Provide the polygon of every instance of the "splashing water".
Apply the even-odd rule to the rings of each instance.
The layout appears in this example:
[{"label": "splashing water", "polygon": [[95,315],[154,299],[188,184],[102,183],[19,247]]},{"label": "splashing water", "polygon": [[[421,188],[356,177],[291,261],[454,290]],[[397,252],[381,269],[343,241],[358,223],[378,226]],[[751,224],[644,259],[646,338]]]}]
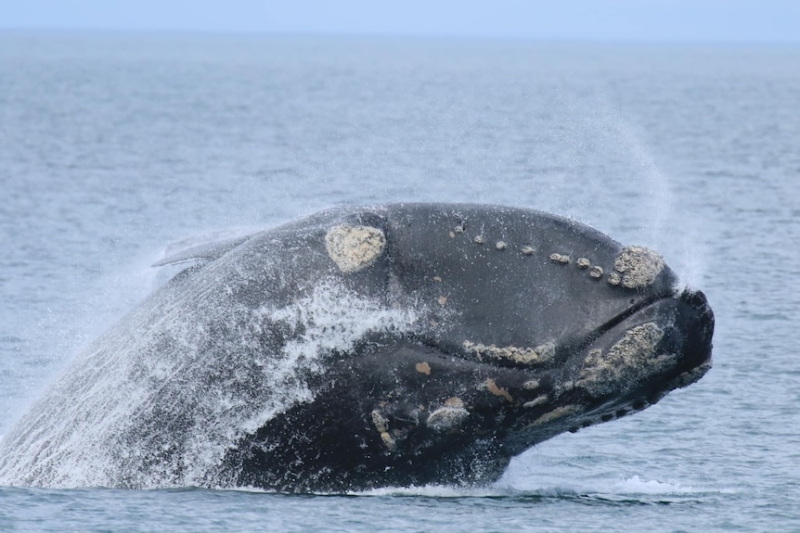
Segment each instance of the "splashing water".
[{"label": "splashing water", "polygon": [[639,170],[632,178],[629,190],[641,199],[641,214],[637,218],[647,224],[639,237],[641,243],[676,257],[668,260],[682,276],[682,283],[688,286],[701,286],[703,282],[707,263],[698,231],[701,224],[692,218],[690,213],[680,212],[680,220],[676,220],[675,196],[671,178],[658,163],[648,147],[645,135],[641,128],[614,109],[607,99],[600,99],[597,104],[597,126],[608,138],[607,142],[621,152],[621,156],[629,161],[627,165]]},{"label": "splashing water", "polygon": [[105,486],[148,488],[195,485],[226,486],[226,479],[219,467],[226,452],[244,436],[293,405],[314,400],[305,378],[317,371],[320,359],[335,351],[345,351],[368,332],[405,331],[415,321],[414,313],[361,297],[327,278],[318,282],[305,294],[284,305],[265,303],[250,307],[219,297],[229,288],[212,267],[200,274],[220,282],[216,291],[207,290],[199,283],[190,288],[169,286],[153,296],[92,345],[18,424],[1,444],[0,485],[35,485],[52,487]]}]

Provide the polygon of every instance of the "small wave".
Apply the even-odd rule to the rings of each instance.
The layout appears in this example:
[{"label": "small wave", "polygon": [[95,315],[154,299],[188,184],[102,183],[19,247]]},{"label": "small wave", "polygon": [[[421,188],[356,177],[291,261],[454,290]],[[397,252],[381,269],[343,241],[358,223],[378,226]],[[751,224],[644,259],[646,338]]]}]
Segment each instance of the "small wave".
[{"label": "small wave", "polygon": [[425,485],[423,486],[397,487],[390,487],[378,488],[361,491],[356,491],[348,492],[347,495],[356,496],[386,497],[388,496],[436,498],[479,498],[502,497],[509,495],[504,490],[496,488],[492,486],[484,487],[464,487],[440,485]]},{"label": "small wave", "polygon": [[731,493],[735,491],[728,488],[714,488],[685,485],[676,481],[643,480],[638,474],[623,479],[609,480],[582,480],[571,483],[567,482],[551,486],[527,486],[521,487],[509,484],[503,489],[501,484],[498,490],[504,490],[506,494],[521,497],[572,499],[588,502],[618,504],[666,504],[693,501],[713,495]]},{"label": "small wave", "polygon": [[349,492],[348,495],[361,496],[412,496],[438,498],[494,498],[513,497],[565,498],[602,497],[610,498],[648,496],[694,496],[711,493],[727,492],[729,491],[712,490],[683,485],[679,483],[654,480],[646,480],[637,475],[631,477],[610,482],[583,486],[579,483],[548,487],[517,487],[500,482],[487,487],[463,487],[432,485],[404,487],[391,487]]},{"label": "small wave", "polygon": [[668,494],[688,494],[700,492],[696,488],[689,486],[683,486],[677,483],[665,482],[654,480],[643,480],[637,474],[627,479],[618,481],[612,484],[610,488],[614,493],[629,494],[645,494],[649,495]]}]

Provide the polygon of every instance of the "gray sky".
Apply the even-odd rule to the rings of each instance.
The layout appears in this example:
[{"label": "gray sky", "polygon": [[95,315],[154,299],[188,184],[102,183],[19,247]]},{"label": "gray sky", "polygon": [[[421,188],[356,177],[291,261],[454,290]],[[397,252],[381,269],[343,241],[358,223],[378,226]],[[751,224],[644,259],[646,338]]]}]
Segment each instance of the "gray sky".
[{"label": "gray sky", "polygon": [[88,0],[2,0],[0,7],[0,28],[50,28],[73,29],[219,31],[226,32],[313,33],[403,35],[413,34],[545,39],[649,41],[800,42],[800,0],[476,0],[406,0],[402,1],[358,0]]}]

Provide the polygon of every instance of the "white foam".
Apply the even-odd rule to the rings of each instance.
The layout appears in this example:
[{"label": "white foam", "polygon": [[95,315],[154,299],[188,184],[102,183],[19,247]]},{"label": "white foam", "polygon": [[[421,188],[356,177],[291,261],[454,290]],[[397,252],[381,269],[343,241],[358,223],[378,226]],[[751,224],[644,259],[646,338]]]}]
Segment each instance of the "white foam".
[{"label": "white foam", "polygon": [[[305,381],[309,374],[319,370],[322,359],[333,351],[347,352],[368,332],[406,330],[415,320],[414,312],[387,307],[346,289],[331,279],[321,280],[305,296],[282,306],[267,304],[252,308],[218,297],[227,290],[224,278],[213,288],[202,287],[189,294],[167,290],[150,299],[94,343],[32,408],[1,444],[0,484],[58,487],[95,486],[128,486],[144,488],[196,485],[225,485],[215,477],[225,453],[245,434],[254,431],[271,418],[297,404],[314,398]],[[265,337],[269,346],[280,346],[277,353],[265,353]]]},{"label": "white foam", "polygon": [[681,494],[691,494],[699,492],[696,488],[689,486],[684,486],[678,483],[672,482],[664,482],[656,480],[643,480],[637,474],[629,478],[612,482],[606,491],[616,494],[629,495],[658,495]]},{"label": "white foam", "polygon": [[727,488],[711,488],[687,484],[674,480],[665,481],[645,478],[635,475],[623,478],[593,478],[589,479],[577,477],[570,481],[568,473],[562,472],[555,478],[562,478],[557,481],[551,476],[543,475],[541,480],[533,479],[522,479],[507,475],[493,486],[498,490],[503,491],[509,494],[531,494],[556,497],[563,495],[575,494],[614,499],[623,498],[644,498],[656,496],[674,496],[678,497],[697,496],[712,493],[726,493],[731,491]]},{"label": "white foam", "polygon": [[492,486],[482,487],[467,487],[436,485],[423,485],[425,486],[393,487],[379,488],[362,491],[355,491],[348,493],[352,495],[377,497],[396,496],[411,496],[435,498],[495,497],[508,494],[507,492]]}]

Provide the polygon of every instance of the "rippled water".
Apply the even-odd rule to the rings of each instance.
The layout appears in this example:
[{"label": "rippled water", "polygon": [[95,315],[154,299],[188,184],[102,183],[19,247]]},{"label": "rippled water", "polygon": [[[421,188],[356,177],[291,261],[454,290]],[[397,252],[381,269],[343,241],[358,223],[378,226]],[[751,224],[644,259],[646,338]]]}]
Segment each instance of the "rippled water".
[{"label": "rippled water", "polygon": [[411,200],[492,202],[536,208],[568,215],[605,231],[623,243],[655,247],[688,283],[705,291],[717,316],[713,369],[703,380],[635,416],[553,439],[520,456],[496,486],[468,491],[436,486],[341,496],[288,496],[242,491],[0,488],[0,529],[16,531],[272,530],[407,531],[559,531],[800,530],[800,368],[793,339],[800,316],[800,51],[797,47],[551,45],[494,41],[28,33],[0,33],[0,331],[0,431],[2,435],[70,358],[159,283],[159,271],[148,267],[171,241],[218,228],[268,226],[333,205]]}]

